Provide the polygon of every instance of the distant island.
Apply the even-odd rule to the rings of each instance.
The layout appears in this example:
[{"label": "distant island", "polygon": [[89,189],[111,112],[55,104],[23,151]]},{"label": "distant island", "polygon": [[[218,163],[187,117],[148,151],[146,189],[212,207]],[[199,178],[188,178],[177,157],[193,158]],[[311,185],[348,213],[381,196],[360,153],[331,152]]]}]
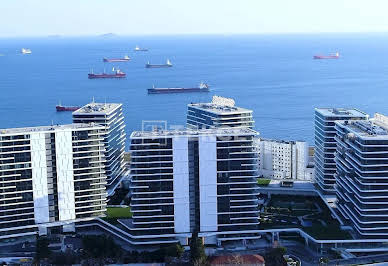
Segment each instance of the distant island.
[{"label": "distant island", "polygon": [[49,35],[46,37],[51,38],[60,38],[63,36],[59,35]]},{"label": "distant island", "polygon": [[98,35],[98,37],[109,38],[113,37],[117,37],[119,35],[112,33],[108,33],[104,34]]}]

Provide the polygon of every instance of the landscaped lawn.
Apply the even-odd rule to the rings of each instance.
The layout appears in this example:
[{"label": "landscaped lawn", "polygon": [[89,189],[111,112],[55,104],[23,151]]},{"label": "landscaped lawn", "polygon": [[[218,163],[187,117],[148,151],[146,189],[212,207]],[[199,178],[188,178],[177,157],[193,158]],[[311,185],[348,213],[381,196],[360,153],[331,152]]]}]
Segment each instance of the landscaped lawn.
[{"label": "landscaped lawn", "polygon": [[268,186],[271,181],[271,179],[262,178],[258,178],[257,181],[258,185],[261,186]]},{"label": "landscaped lawn", "polygon": [[[333,219],[330,211],[323,201],[318,197],[287,196],[281,195],[272,195],[269,204],[265,207],[265,211],[260,214],[261,218],[260,228],[264,229],[275,228],[299,228],[316,239],[351,239],[351,235],[346,231],[341,230],[340,226],[337,220]],[[313,225],[304,227],[300,223],[295,217],[305,215],[307,214],[311,214],[309,217]]]},{"label": "landscaped lawn", "polygon": [[109,219],[126,218],[131,218],[132,216],[132,212],[130,211],[130,207],[120,208],[122,207],[107,207],[107,217],[105,217]]}]

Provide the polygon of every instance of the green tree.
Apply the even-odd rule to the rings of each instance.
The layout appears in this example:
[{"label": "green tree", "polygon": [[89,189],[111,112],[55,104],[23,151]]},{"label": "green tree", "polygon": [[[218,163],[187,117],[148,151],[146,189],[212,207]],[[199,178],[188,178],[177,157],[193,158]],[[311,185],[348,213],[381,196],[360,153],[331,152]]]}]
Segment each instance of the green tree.
[{"label": "green tree", "polygon": [[286,248],[284,247],[277,247],[279,248],[274,248],[265,254],[265,265],[268,266],[286,266],[287,264],[287,263],[283,256],[284,256],[286,252]]},{"label": "green tree", "polygon": [[99,236],[93,235],[89,235],[91,236],[84,236],[82,239],[83,246],[87,257],[96,258],[117,258],[121,257],[122,253],[122,249],[115,243],[111,237],[106,237],[105,235]]},{"label": "green tree", "polygon": [[36,251],[35,260],[39,263],[41,259],[47,258],[49,257],[51,252],[49,248],[49,241],[47,237],[39,237],[38,235],[36,243]]},{"label": "green tree", "polygon": [[[198,232],[194,232],[192,236],[192,238],[190,242],[190,246],[191,262],[195,265],[205,265],[207,258],[202,240],[198,237]],[[197,264],[200,263],[202,264]]]}]

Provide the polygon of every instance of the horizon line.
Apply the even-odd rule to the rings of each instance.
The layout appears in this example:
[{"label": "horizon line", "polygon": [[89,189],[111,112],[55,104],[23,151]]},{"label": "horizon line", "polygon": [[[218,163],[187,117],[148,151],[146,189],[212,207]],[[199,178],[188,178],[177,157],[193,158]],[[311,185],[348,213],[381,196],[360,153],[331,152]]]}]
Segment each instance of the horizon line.
[{"label": "horizon line", "polygon": [[331,34],[388,34],[388,31],[351,31],[337,32],[323,31],[321,32],[271,32],[233,33],[156,33],[134,34],[106,33],[84,34],[74,34],[76,35],[68,34],[29,35],[2,36],[0,36],[0,39],[7,39],[30,38],[77,38],[100,37],[104,38],[127,37],[139,37],[137,36],[147,37],[158,36],[156,37],[167,36],[238,36],[247,35],[251,36],[256,35],[308,35]]}]

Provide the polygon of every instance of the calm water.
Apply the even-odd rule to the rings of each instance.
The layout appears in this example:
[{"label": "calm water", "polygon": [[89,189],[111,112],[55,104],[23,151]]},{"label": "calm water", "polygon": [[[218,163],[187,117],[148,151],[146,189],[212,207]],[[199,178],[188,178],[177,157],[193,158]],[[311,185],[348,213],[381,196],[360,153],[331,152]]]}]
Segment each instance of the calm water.
[{"label": "calm water", "polygon": [[[82,105],[91,101],[92,97],[101,102],[123,102],[128,133],[141,129],[141,120],[165,120],[174,125],[185,125],[186,105],[191,102],[209,102],[213,94],[234,98],[238,106],[253,109],[257,129],[263,137],[272,138],[307,140],[312,144],[314,107],[355,107],[372,114],[376,112],[388,113],[388,35],[378,34],[346,35],[290,35],[157,37],[52,39],[24,39],[0,40],[0,72],[0,128],[42,125],[71,122],[71,112],[56,113],[55,106],[60,100],[65,105]],[[113,66],[119,66],[128,74],[125,80],[87,80],[87,73],[92,67],[95,73],[104,70],[103,57],[122,57],[127,54],[133,59],[128,63],[105,64],[107,72]],[[152,86],[193,86],[205,80],[212,86],[210,93],[202,93],[159,95],[147,95],[146,89]],[[175,66],[168,69],[145,69],[144,65],[148,60],[152,63],[164,63],[168,57]],[[342,58],[338,60],[311,60],[314,54],[326,54],[339,50]],[[150,48],[149,52],[134,53],[133,48],[137,45]],[[18,52],[23,46],[32,49],[32,55],[22,55]]]}]

